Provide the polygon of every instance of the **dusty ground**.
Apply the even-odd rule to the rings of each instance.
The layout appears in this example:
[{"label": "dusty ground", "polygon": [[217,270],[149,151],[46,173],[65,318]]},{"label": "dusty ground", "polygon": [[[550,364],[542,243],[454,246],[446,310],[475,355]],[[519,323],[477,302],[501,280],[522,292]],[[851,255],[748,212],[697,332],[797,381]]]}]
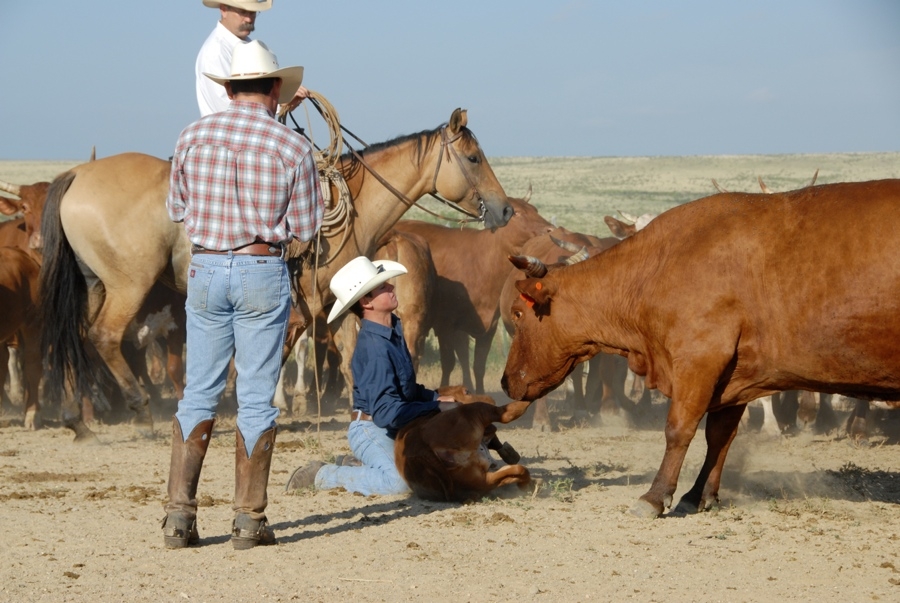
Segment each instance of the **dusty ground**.
[{"label": "dusty ground", "polygon": [[[158,409],[157,438],[140,439],[128,424],[95,425],[101,446],[75,446],[69,433],[51,423],[41,432],[24,432],[20,418],[9,408],[0,421],[0,517],[5,539],[0,550],[0,600],[9,601],[474,601],[787,601],[900,601],[900,448],[896,444],[896,418],[887,420],[869,448],[858,448],[833,435],[770,439],[750,429],[739,436],[729,458],[720,508],[700,515],[644,520],[629,515],[627,509],[648,487],[662,457],[664,400],[655,404],[650,426],[637,430],[609,417],[600,426],[563,427],[551,433],[531,430],[527,416],[499,433],[522,453],[523,461],[544,484],[536,493],[512,493],[470,505],[428,503],[405,497],[363,497],[335,491],[286,495],[281,488],[295,465],[347,452],[344,415],[326,416],[318,424],[283,418],[270,481],[268,513],[280,545],[237,553],[229,542],[233,485],[233,415],[225,408],[210,447],[199,490],[201,546],[187,550],[165,551],[159,529],[168,469],[171,404]],[[676,498],[684,493],[694,478],[705,446],[699,432],[686,464]]]}]

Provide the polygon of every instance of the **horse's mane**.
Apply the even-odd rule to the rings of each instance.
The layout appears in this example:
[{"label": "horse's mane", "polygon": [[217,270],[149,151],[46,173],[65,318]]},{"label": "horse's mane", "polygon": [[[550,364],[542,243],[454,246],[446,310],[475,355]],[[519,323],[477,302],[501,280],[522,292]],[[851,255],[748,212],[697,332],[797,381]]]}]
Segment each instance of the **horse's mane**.
[{"label": "horse's mane", "polygon": [[[373,144],[358,152],[362,155],[378,152],[382,150],[390,148],[415,140],[416,144],[415,148],[416,160],[418,164],[427,154],[434,144],[440,141],[440,131],[448,124],[444,123],[436,128],[399,136],[390,140]],[[474,141],[477,145],[477,140],[472,132],[468,128],[463,127],[460,134],[463,139],[467,141]],[[342,161],[353,161],[352,153],[345,153],[341,158]]]}]

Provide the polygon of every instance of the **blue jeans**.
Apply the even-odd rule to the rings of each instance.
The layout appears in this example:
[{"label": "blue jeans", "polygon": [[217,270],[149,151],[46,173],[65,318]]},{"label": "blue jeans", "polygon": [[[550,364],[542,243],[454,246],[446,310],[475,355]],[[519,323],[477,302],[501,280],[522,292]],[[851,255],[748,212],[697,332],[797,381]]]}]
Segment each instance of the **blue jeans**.
[{"label": "blue jeans", "polygon": [[230,361],[233,355],[237,374],[236,393],[238,404],[237,426],[244,438],[247,451],[250,456],[260,434],[275,426],[279,411],[272,403],[280,371],[290,305],[290,283],[285,261],[277,257],[242,255],[201,254],[193,255],[189,268],[186,307],[187,322],[186,383],[184,397],[178,404],[177,417],[185,439],[199,422],[214,418],[219,400],[225,386]]},{"label": "blue jeans", "polygon": [[342,487],[349,491],[366,495],[396,495],[409,493],[410,489],[397,470],[394,458],[394,440],[386,436],[386,430],[377,426],[372,421],[354,420],[349,426],[347,436],[349,445],[355,457],[362,462],[363,466],[348,466],[326,465],[320,468],[315,477],[315,488],[320,489],[328,489]]}]

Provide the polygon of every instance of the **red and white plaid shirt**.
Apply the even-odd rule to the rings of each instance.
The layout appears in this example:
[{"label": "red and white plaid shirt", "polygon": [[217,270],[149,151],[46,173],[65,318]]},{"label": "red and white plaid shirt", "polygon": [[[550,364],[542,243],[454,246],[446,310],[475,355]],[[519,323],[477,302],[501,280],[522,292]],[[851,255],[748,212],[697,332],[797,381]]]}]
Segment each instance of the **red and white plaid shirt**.
[{"label": "red and white plaid shirt", "polygon": [[170,218],[177,223],[183,221],[191,243],[213,250],[230,250],[258,241],[286,244],[292,236],[304,241],[311,240],[321,225],[324,208],[312,146],[307,139],[276,121],[273,115],[260,103],[233,100],[228,110],[204,117],[187,127],[180,135],[172,161],[169,192],[166,203]]}]

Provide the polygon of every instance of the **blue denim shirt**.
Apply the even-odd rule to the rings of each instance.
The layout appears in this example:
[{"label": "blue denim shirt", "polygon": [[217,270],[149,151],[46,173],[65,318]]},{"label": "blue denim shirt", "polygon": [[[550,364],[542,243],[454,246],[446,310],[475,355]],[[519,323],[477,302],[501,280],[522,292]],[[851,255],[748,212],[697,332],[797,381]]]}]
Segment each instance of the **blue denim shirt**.
[{"label": "blue denim shirt", "polygon": [[416,383],[416,374],[404,339],[401,322],[397,316],[392,315],[392,328],[363,319],[351,364],[354,383],[353,390],[354,408],[372,416],[376,425],[387,430],[387,435],[393,439],[399,429],[416,417],[438,409],[437,392]]}]

